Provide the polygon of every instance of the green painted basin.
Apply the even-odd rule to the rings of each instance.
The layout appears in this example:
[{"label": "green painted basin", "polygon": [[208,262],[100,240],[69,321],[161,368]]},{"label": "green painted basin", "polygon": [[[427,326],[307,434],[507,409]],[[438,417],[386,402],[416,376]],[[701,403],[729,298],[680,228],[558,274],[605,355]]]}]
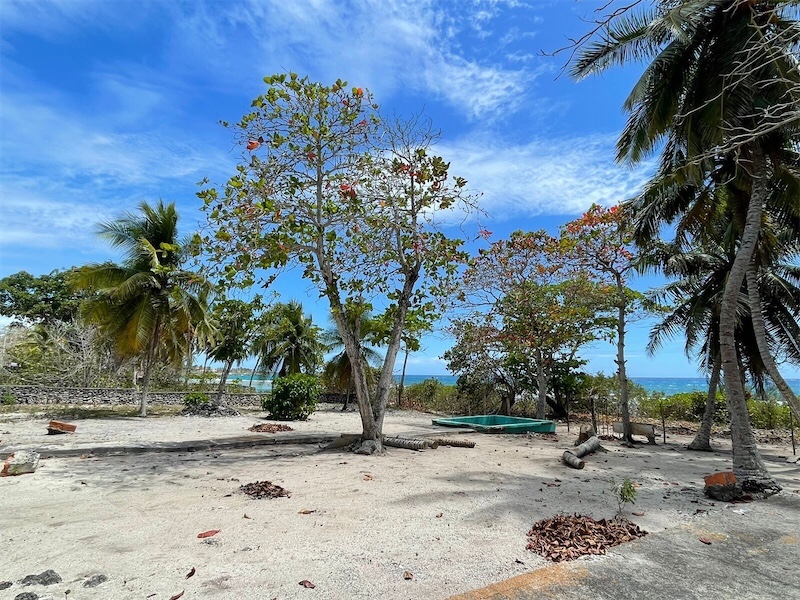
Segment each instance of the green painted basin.
[{"label": "green painted basin", "polygon": [[456,417],[433,419],[432,423],[439,426],[469,428],[484,433],[521,433],[530,432],[551,433],[555,432],[555,422],[548,420],[541,420],[499,415],[476,415],[470,416]]}]

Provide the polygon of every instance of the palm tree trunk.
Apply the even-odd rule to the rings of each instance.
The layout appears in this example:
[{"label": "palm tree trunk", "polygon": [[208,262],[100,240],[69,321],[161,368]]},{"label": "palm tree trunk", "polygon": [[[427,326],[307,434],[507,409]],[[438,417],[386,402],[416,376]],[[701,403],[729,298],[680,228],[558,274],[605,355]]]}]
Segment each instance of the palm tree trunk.
[{"label": "palm tree trunk", "polygon": [[730,413],[733,454],[733,469],[745,489],[773,493],[781,489],[769,473],[758,449],[750,424],[742,375],[739,365],[735,335],[738,297],[759,236],[763,207],[766,195],[765,165],[762,150],[756,145],[753,152],[752,176],[753,180],[750,200],[740,246],[730,270],[721,301],[720,326],[720,351],[724,382]]},{"label": "palm tree trunk", "polygon": [[158,341],[161,317],[157,316],[149,342],[145,361],[142,391],[140,403],[139,417],[147,417],[147,399],[151,374],[154,361],[156,348]]},{"label": "palm tree trunk", "polygon": [[752,323],[756,341],[760,356],[769,376],[797,418],[800,419],[800,402],[780,373],[770,353],[766,335],[766,330],[761,308],[761,303],[755,263],[751,261],[746,274],[747,289]]},{"label": "palm tree trunk", "polygon": [[617,274],[617,293],[619,298],[617,330],[618,337],[617,342],[617,357],[616,361],[618,368],[618,376],[620,387],[620,409],[623,428],[623,443],[633,445],[631,422],[629,410],[628,383],[624,353],[625,343],[625,335],[626,313],[624,301],[624,288],[621,277]]},{"label": "palm tree trunk", "polygon": [[719,353],[715,353],[712,371],[710,379],[705,409],[700,427],[693,441],[689,444],[688,449],[699,451],[712,451],[710,444],[711,429],[716,406],[716,395],[719,384],[720,377],[721,363]]},{"label": "palm tree trunk", "polygon": [[251,372],[251,375],[249,380],[248,387],[252,387],[252,383],[254,378],[254,376],[259,365],[260,358],[258,358]]}]

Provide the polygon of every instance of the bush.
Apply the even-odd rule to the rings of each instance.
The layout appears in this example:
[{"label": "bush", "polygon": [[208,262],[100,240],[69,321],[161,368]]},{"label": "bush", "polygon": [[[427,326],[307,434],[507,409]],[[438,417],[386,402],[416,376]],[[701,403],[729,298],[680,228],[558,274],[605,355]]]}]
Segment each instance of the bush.
[{"label": "bush", "polygon": [[209,403],[210,400],[209,395],[201,392],[192,392],[187,394],[184,399],[184,404],[187,408],[191,408],[199,406],[199,405]]},{"label": "bush", "polygon": [[464,414],[464,410],[455,386],[448,386],[435,379],[429,379],[404,387],[403,405],[429,411],[456,414]]},{"label": "bush", "polygon": [[748,411],[752,426],[756,428],[765,429],[786,428],[790,428],[790,407],[785,404],[780,404],[771,398],[766,401],[758,399],[750,398],[747,401]]},{"label": "bush", "polygon": [[[655,419],[660,419],[663,405],[664,418],[670,420],[701,421],[704,413],[707,396],[707,392],[698,391],[674,394],[663,399],[656,395],[641,401],[639,411],[640,415]],[[714,423],[723,423],[726,418],[726,411],[724,395],[719,391],[716,398],[714,419]]]},{"label": "bush", "polygon": [[17,405],[17,400],[15,396],[8,390],[4,390],[2,395],[2,399],[0,400],[0,404],[7,406]]},{"label": "bush", "polygon": [[318,378],[312,375],[300,374],[296,374],[274,379],[272,387],[272,394],[262,397],[262,408],[270,413],[272,418],[279,420],[306,420],[315,409],[321,393],[321,386]]}]

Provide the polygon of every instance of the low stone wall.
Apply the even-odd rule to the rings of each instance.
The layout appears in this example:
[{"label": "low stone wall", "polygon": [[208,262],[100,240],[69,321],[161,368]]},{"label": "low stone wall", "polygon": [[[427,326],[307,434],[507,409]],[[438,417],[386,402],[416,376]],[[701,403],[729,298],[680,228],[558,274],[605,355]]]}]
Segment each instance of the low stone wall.
[{"label": "low stone wall", "polygon": [[[77,404],[100,405],[138,405],[141,397],[141,392],[128,388],[54,388],[50,387],[9,385],[0,387],[0,402],[2,395],[8,393],[15,399],[17,404]],[[183,405],[187,392],[154,392],[148,393],[148,403],[159,405]],[[238,406],[260,406],[260,395],[255,393],[231,393],[225,395],[226,403]],[[214,396],[212,391],[209,396]]]}]

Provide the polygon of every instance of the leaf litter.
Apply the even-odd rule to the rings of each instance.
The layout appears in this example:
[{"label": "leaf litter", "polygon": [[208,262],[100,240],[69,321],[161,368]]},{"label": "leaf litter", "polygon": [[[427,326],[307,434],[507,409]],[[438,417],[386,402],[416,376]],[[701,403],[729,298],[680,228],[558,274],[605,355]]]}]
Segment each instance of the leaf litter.
[{"label": "leaf litter", "polygon": [[280,486],[273,484],[269,481],[257,481],[240,486],[240,491],[256,499],[286,497],[290,497],[291,492]]},{"label": "leaf litter", "polygon": [[265,423],[260,424],[255,424],[248,429],[248,430],[252,432],[267,433],[272,433],[293,431],[293,428],[287,425],[283,424]]},{"label": "leaf litter", "polygon": [[554,562],[570,560],[586,555],[604,555],[609,548],[644,536],[648,533],[623,517],[608,520],[604,519],[596,520],[590,517],[576,514],[572,516],[568,515],[559,515],[536,522],[528,533],[527,549],[541,555]]}]

